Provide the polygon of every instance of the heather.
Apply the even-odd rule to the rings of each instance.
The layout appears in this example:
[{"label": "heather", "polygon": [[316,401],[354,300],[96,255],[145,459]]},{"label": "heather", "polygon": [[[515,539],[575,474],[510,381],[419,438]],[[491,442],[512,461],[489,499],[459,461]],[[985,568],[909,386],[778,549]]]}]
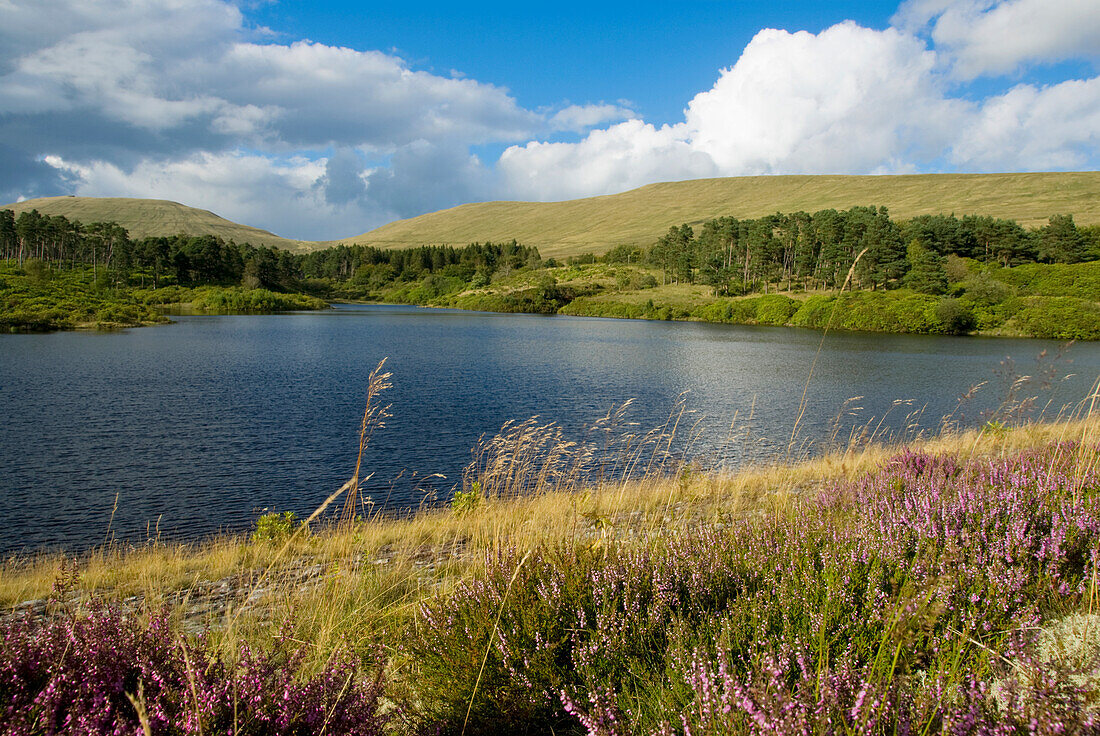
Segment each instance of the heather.
[{"label": "heather", "polygon": [[1093,451],[1062,444],[1000,460],[960,463],[948,456],[904,452],[859,482],[833,485],[774,514],[700,523],[668,537],[629,545],[570,546],[491,555],[481,576],[448,598],[425,603],[418,618],[419,637],[410,645],[430,717],[457,731],[492,733],[519,719],[538,732],[557,732],[578,720],[590,734],[648,733],[1061,732],[1094,728],[1094,692],[1075,685],[1058,663],[1037,660],[1034,640],[1051,619],[1093,603],[1100,525]]},{"label": "heather", "polygon": [[[412,519],[350,518],[310,530],[284,515],[275,532],[190,550],[99,551],[78,566],[83,596],[37,617],[6,617],[0,663],[10,733],[108,733],[120,723],[130,733],[174,733],[301,733],[327,733],[818,734],[985,734],[1097,732],[1100,617],[1095,614],[1100,521],[1095,423],[1003,426],[897,447],[850,444],[814,460],[778,463],[733,475],[669,466],[620,482],[577,474],[582,452],[556,439],[554,426],[520,422],[483,446],[453,509],[426,511]],[[139,610],[123,606],[135,578],[198,578],[218,563],[246,577],[241,596],[197,620],[182,601],[155,594],[178,583],[149,584]],[[20,575],[8,566],[2,591],[10,591]],[[188,595],[197,599],[205,588],[192,582]]]},{"label": "heather", "polygon": [[387,717],[380,711],[381,671],[377,661],[340,652],[320,671],[304,678],[296,678],[304,654],[298,646],[287,646],[286,639],[275,635],[264,652],[242,642],[234,653],[219,654],[206,647],[203,640],[188,639],[173,632],[165,613],[154,614],[143,620],[126,616],[116,609],[99,604],[86,613],[65,612],[46,620],[16,620],[5,625],[0,646],[0,698],[5,703],[0,733],[14,735],[35,734],[200,734],[204,733],[304,735],[321,733],[370,735],[380,733]]}]

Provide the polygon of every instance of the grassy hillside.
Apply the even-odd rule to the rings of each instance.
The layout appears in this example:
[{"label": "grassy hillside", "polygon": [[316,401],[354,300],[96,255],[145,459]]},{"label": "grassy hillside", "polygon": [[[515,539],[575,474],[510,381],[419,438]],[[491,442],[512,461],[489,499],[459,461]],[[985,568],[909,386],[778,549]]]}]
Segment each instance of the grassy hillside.
[{"label": "grassy hillside", "polygon": [[0,206],[0,208],[13,210],[17,217],[20,212],[36,209],[41,213],[55,216],[60,215],[83,223],[102,222],[117,222],[128,230],[132,239],[153,236],[173,236],[183,232],[189,235],[216,235],[224,239],[259,246],[263,245],[288,249],[294,251],[314,250],[320,244],[283,238],[267,231],[229,221],[209,211],[190,207],[171,201],[146,199],[74,197],[63,196],[34,199]]},{"label": "grassy hillside", "polygon": [[392,223],[346,241],[383,247],[402,247],[430,243],[462,244],[477,241],[501,241],[513,239],[539,248],[543,257],[605,251],[618,244],[649,245],[675,223],[698,223],[719,216],[750,218],[778,212],[810,211],[873,204],[887,206],[894,217],[907,218],[917,215],[945,213],[989,215],[1018,221],[1025,226],[1044,224],[1052,213],[1072,213],[1079,225],[1100,223],[1100,172],[910,175],[902,176],[777,176],[710,179],[654,184],[619,194],[553,203],[507,202],[475,203]]}]

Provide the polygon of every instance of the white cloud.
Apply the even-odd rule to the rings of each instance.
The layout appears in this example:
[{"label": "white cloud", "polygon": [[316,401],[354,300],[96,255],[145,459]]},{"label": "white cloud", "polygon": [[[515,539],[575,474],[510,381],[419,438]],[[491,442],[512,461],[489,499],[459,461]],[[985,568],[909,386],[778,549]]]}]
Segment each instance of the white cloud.
[{"label": "white cloud", "polygon": [[602,130],[595,130],[579,143],[556,143],[534,142],[508,148],[502,155],[497,165],[503,184],[503,196],[507,198],[527,198],[539,200],[557,200],[621,191],[657,181],[695,178],[719,175],[719,170],[709,156],[696,150],[684,139],[682,126],[657,128],[640,120],[630,120]]},{"label": "white cloud", "polygon": [[1072,80],[1044,88],[1020,84],[1003,95],[987,99],[973,115],[951,148],[950,157],[953,163],[967,171],[995,171],[1073,169],[1095,165],[1097,153],[1100,149],[1100,77],[1085,81]]},{"label": "white cloud", "polygon": [[511,195],[547,199],[608,193],[655,181],[710,176],[789,173],[875,173],[905,170],[911,162],[940,154],[965,113],[966,104],[943,98],[933,75],[934,57],[918,39],[895,30],[874,31],[846,21],[816,35],[767,29],[758,33],[732,68],[725,69],[712,89],[697,95],[688,105],[683,123],[658,129],[637,119],[592,132],[579,143],[532,143],[507,149],[498,164]]},{"label": "white cloud", "polygon": [[580,133],[602,124],[610,122],[615,122],[632,118],[635,114],[629,109],[620,105],[602,103],[586,105],[570,105],[555,113],[549,120],[550,127],[555,130],[576,132]]},{"label": "white cloud", "polygon": [[877,32],[846,21],[816,34],[765,29],[757,34],[733,67],[724,71],[712,89],[696,96],[689,104],[685,119],[693,147],[710,155],[722,172],[760,174],[810,172],[866,172],[895,169],[901,162],[920,156],[924,151],[938,149],[959,118],[960,107],[942,97],[933,78],[934,55],[917,39],[892,29]]},{"label": "white cloud", "polygon": [[964,79],[1012,72],[1027,63],[1060,61],[1077,58],[1100,58],[1100,6],[1093,0],[908,0],[900,6],[893,20],[897,26],[916,33],[929,26],[936,49],[948,55],[956,75]]}]

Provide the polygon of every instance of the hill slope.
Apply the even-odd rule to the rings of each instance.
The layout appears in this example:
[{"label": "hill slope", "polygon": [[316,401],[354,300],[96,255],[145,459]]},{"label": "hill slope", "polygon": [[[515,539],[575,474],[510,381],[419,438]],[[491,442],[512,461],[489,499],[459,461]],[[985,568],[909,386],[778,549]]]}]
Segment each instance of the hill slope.
[{"label": "hill slope", "polygon": [[28,200],[18,203],[0,205],[0,209],[12,209],[16,214],[36,208],[41,214],[58,215],[85,223],[104,221],[117,222],[126,228],[134,239],[150,236],[173,236],[180,233],[192,235],[214,235],[241,243],[272,246],[296,251],[311,250],[318,246],[314,243],[283,238],[268,231],[232,222],[209,211],[190,207],[172,201],[128,198],[101,198],[61,196]]},{"label": "hill slope", "polygon": [[469,204],[388,224],[360,236],[342,241],[386,247],[406,247],[423,244],[464,244],[475,241],[516,239],[524,244],[538,246],[544,257],[603,251],[622,243],[650,244],[673,224],[696,224],[718,216],[757,217],[771,213],[871,205],[886,205],[894,217],[906,218],[922,214],[979,214],[1014,219],[1026,226],[1044,224],[1051,214],[1072,213],[1079,225],[1100,223],[1100,172],[1061,172],[1055,173],[906,175],[900,176],[853,176],[835,175],[738,177],[653,184],[619,194],[552,203],[496,202]]},{"label": "hill slope", "polygon": [[493,202],[468,204],[385,225],[365,234],[340,241],[305,241],[283,238],[267,231],[232,222],[211,212],[164,200],[119,198],[49,197],[0,206],[18,213],[31,209],[84,222],[116,221],[128,229],[132,237],[212,234],[231,240],[304,252],[343,242],[395,248],[444,243],[462,246],[471,242],[515,240],[538,247],[544,257],[603,251],[622,243],[649,246],[674,223],[698,224],[720,215],[750,218],[777,212],[810,211],[873,204],[887,206],[896,218],[938,213],[979,214],[1015,219],[1025,226],[1044,224],[1051,214],[1071,213],[1079,225],[1100,224],[1100,171],[1043,173],[864,176],[831,175],[736,177],[653,184],[619,194],[558,202]]}]

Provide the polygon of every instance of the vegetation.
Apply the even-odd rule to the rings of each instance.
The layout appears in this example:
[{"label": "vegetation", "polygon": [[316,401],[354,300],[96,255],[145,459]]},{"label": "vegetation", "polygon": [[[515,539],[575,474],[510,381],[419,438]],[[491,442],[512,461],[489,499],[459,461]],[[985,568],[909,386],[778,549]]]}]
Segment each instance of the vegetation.
[{"label": "vegetation", "polygon": [[[120,299],[143,304],[188,303],[194,311],[247,313],[322,308],[325,300],[352,299],[494,311],[665,319],[935,334],[984,333],[1088,340],[1100,338],[1100,226],[1078,228],[1071,216],[1054,215],[1044,226],[1027,230],[1014,221],[975,216],[925,215],[898,223],[881,206],[772,215],[750,220],[724,217],[704,222],[698,233],[690,225],[673,226],[649,248],[619,245],[600,257],[590,254],[569,258],[564,264],[516,241],[386,250],[368,246],[337,246],[305,254],[227,242],[212,236],[132,239],[115,223],[80,224],[59,216],[0,211],[0,256],[52,272],[91,270],[91,281]],[[43,295],[29,308],[24,297],[9,299],[7,325],[27,329],[112,321],[87,317],[97,310],[86,304],[60,306]],[[135,325],[142,320],[129,311],[113,321]]]},{"label": "vegetation", "polygon": [[35,259],[30,259],[20,268],[11,262],[0,262],[0,330],[37,332],[80,327],[112,328],[137,326],[167,322],[167,318],[129,291],[112,288],[105,280],[98,279],[87,269],[58,271]]},{"label": "vegetation", "polygon": [[[257,524],[276,533],[183,546],[104,547],[76,561],[57,556],[9,561],[0,574],[0,672],[6,708],[2,733],[387,733],[745,734],[766,732],[1088,733],[1100,698],[1100,623],[1095,614],[1100,535],[1097,423],[1093,417],[1058,424],[1010,426],[1011,411],[979,431],[948,435],[903,447],[878,445],[856,436],[816,459],[750,468],[733,475],[710,473],[662,451],[671,441],[667,429],[639,434],[617,411],[597,423],[591,438],[572,442],[553,423],[514,422],[477,447],[453,506],[402,519],[340,514],[340,521],[308,529],[282,514],[266,514]],[[16,604],[48,594],[45,609]],[[227,598],[209,597],[237,580]]]}]

